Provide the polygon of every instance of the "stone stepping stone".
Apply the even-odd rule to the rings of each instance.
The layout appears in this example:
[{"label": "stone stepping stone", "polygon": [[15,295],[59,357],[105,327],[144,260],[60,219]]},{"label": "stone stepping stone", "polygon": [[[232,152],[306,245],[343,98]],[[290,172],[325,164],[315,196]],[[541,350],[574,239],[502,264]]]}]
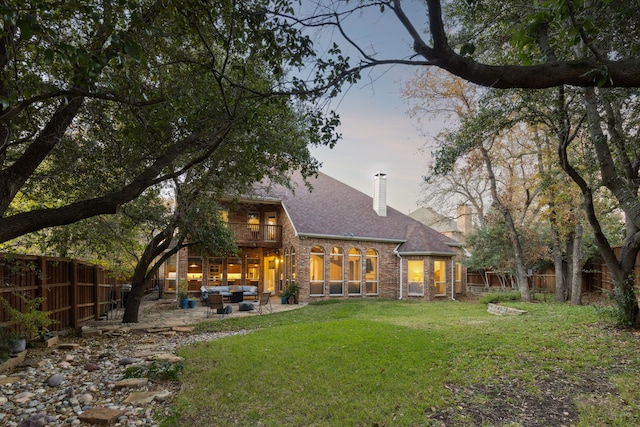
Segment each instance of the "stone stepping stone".
[{"label": "stone stepping stone", "polygon": [[96,424],[99,425],[109,425],[114,423],[117,419],[119,417],[125,414],[125,411],[102,407],[98,407],[89,409],[81,414],[78,415],[78,419],[83,422],[88,423],[92,425]]},{"label": "stone stepping stone", "polygon": [[172,329],[173,331],[178,332],[192,332],[194,331],[194,327],[180,326],[174,326]]},{"label": "stone stepping stone", "polygon": [[169,353],[158,353],[160,354],[155,354],[151,356],[148,360],[166,361],[167,362],[174,363],[178,363],[183,361],[184,360],[182,357]]},{"label": "stone stepping stone", "polygon": [[115,384],[115,388],[117,389],[126,388],[140,388],[146,386],[148,382],[148,378],[130,378],[128,379],[124,379],[119,381]]},{"label": "stone stepping stone", "polygon": [[0,385],[3,385],[12,384],[19,381],[22,378],[15,376],[7,376],[9,377],[1,378],[0,379]]},{"label": "stone stepping stone", "polygon": [[146,332],[149,333],[158,333],[171,331],[172,330],[168,327],[160,327],[158,328],[150,328],[146,329]]},{"label": "stone stepping stone", "polygon": [[80,348],[80,344],[76,343],[59,343],[57,346],[58,349],[69,350],[73,350],[78,349]]}]

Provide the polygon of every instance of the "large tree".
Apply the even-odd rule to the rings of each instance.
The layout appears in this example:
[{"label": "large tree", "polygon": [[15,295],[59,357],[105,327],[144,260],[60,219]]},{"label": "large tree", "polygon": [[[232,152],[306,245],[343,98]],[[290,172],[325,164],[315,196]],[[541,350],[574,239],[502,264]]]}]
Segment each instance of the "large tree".
[{"label": "large tree", "polygon": [[[640,56],[636,48],[640,35],[640,29],[635,25],[637,12],[640,6],[636,0],[630,2],[614,1],[589,2],[557,0],[543,0],[532,3],[526,2],[491,0],[470,0],[447,2],[440,0],[425,0],[423,6],[396,0],[367,0],[360,2],[340,2],[328,0],[319,2],[325,7],[312,17],[298,20],[302,24],[315,27],[326,26],[337,28],[345,43],[354,47],[358,57],[352,65],[358,71],[372,67],[396,64],[437,67],[478,85],[495,88],[548,88],[563,85],[583,86],[640,87]],[[406,50],[397,52],[395,57],[381,57],[360,38],[352,34],[349,27],[342,22],[364,9],[393,14],[405,29],[410,42]],[[546,46],[568,46],[585,46],[585,49],[568,50],[565,57],[549,55]]]},{"label": "large tree", "polygon": [[[239,130],[238,124],[251,123],[256,109],[276,98],[297,96],[303,101],[314,101],[325,94],[326,78],[337,84],[345,77],[331,71],[341,63],[324,57],[309,85],[298,78],[285,79],[288,72],[313,63],[315,56],[310,39],[281,19],[272,18],[264,12],[267,5],[283,12],[290,10],[289,0],[239,2],[151,0],[135,2],[115,2],[108,0],[51,2],[35,1],[3,1],[0,44],[0,243],[44,228],[68,224],[100,214],[112,214],[152,186],[180,176],[209,157]],[[331,114],[324,118],[320,102],[305,104],[309,128],[320,129],[326,144],[334,144],[333,129],[337,122]]]},{"label": "large tree", "polygon": [[[596,156],[596,163],[602,177],[601,185],[614,195],[625,215],[626,235],[622,250],[616,255],[601,228],[592,202],[594,189],[601,188],[584,182],[579,173],[575,174],[561,144],[559,154],[562,167],[580,187],[585,204],[586,216],[596,237],[597,244],[614,278],[622,316],[626,324],[640,325],[638,304],[634,289],[635,279],[633,271],[640,243],[640,202],[638,198],[638,171],[637,152],[631,147],[629,138],[619,138],[621,121],[593,88],[597,87],[640,88],[640,55],[637,48],[640,32],[635,17],[639,8],[638,2],[585,2],[558,0],[539,1],[532,4],[510,1],[452,1],[443,9],[441,0],[425,0],[426,15],[404,13],[402,0],[350,3],[353,10],[320,15],[312,24],[337,26],[347,42],[354,46],[359,55],[355,70],[390,64],[403,64],[438,67],[473,83],[499,89],[515,88],[536,89],[567,86],[585,87],[585,102],[591,138]],[[355,9],[374,7],[384,12],[391,11],[400,21],[411,38],[413,51],[394,58],[382,58],[356,44],[340,22]],[[420,31],[426,23],[426,32]]]},{"label": "large tree", "polygon": [[278,102],[255,109],[253,119],[243,125],[244,132],[238,133],[205,161],[190,170],[178,179],[173,180],[173,205],[163,213],[152,218],[139,211],[149,232],[146,246],[137,257],[137,262],[131,279],[132,289],[125,308],[123,323],[137,322],[139,307],[146,289],[162,263],[182,248],[189,247],[207,254],[225,255],[237,252],[233,234],[222,221],[220,212],[222,200],[241,194],[248,194],[258,181],[289,185],[290,171],[300,170],[304,178],[315,172],[315,161],[311,156],[308,146],[322,143],[322,133],[311,133],[308,124],[295,108],[281,98]]}]

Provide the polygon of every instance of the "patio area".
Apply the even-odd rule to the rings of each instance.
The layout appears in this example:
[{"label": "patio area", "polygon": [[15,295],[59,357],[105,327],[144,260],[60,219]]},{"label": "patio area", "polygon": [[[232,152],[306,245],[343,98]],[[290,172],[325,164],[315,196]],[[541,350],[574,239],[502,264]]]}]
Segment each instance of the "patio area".
[{"label": "patio area", "polygon": [[[175,299],[144,300],[140,306],[139,323],[127,324],[122,324],[123,309],[112,310],[106,319],[93,321],[83,327],[83,334],[88,333],[93,330],[99,333],[117,329],[138,330],[143,330],[163,328],[184,327],[203,321],[221,321],[221,315],[213,314],[207,317],[208,307],[198,301],[195,308],[180,309]],[[250,298],[243,301],[253,304],[256,309],[249,311],[239,311],[239,303],[224,303],[232,307],[232,313],[224,315],[224,319],[242,316],[261,316],[257,310],[258,302]],[[272,313],[263,309],[263,315],[267,315],[278,312],[296,309],[304,306],[306,304],[281,304],[280,298],[274,296],[270,298]]]}]

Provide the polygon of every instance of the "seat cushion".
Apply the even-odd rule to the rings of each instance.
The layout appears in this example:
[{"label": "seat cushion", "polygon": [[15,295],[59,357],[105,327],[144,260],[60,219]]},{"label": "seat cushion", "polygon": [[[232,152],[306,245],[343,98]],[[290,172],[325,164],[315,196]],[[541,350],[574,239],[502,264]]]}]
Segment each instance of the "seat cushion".
[{"label": "seat cushion", "polygon": [[253,304],[249,302],[243,301],[238,304],[238,310],[241,311],[250,311],[254,310],[254,308]]}]

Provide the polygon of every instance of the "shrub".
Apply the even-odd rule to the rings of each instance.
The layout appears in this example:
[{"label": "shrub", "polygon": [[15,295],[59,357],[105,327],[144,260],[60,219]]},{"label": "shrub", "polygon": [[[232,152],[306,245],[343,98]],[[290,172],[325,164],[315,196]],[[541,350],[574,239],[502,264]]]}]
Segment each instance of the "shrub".
[{"label": "shrub", "polygon": [[519,291],[500,291],[496,292],[491,292],[481,297],[479,301],[484,304],[494,303],[498,303],[506,301],[516,301],[520,300],[521,296]]},{"label": "shrub", "polygon": [[0,328],[0,363],[3,363],[11,357],[11,350],[17,337],[17,336],[12,330],[2,327],[4,328]]},{"label": "shrub", "polygon": [[175,363],[166,361],[155,361],[146,366],[132,366],[127,368],[124,373],[124,378],[147,378],[152,381],[178,381],[180,376],[184,369],[184,362]]}]

